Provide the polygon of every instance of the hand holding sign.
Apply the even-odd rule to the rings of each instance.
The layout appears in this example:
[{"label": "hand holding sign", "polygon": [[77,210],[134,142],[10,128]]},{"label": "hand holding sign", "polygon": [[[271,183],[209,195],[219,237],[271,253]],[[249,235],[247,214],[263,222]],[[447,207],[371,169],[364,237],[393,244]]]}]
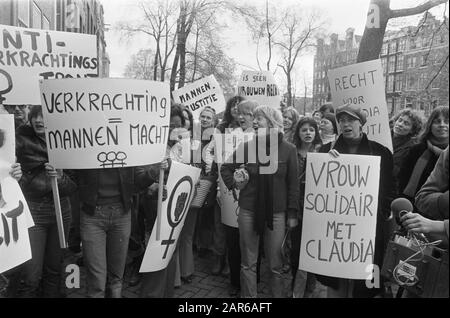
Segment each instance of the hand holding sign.
[{"label": "hand holding sign", "polygon": [[14,163],[11,167],[10,175],[17,181],[19,181],[20,180],[22,176],[22,172],[20,163]]}]

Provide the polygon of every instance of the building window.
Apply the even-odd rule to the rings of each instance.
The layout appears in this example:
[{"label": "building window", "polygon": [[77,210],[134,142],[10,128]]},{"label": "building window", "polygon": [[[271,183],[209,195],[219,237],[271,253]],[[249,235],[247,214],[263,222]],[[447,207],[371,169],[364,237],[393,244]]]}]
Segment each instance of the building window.
[{"label": "building window", "polygon": [[401,52],[405,50],[406,46],[406,40],[405,38],[401,38],[399,41],[398,47],[398,51]]},{"label": "building window", "polygon": [[395,58],[393,55],[389,60],[389,72],[394,72],[395,70]]},{"label": "building window", "polygon": [[32,27],[34,28],[38,28],[38,29],[42,28],[42,12],[35,2],[33,2],[32,13]]},{"label": "building window", "polygon": [[412,90],[416,89],[416,79],[413,75],[409,77],[408,76],[407,83],[407,90]]},{"label": "building window", "polygon": [[438,77],[434,78],[433,82],[431,83],[431,87],[432,89],[436,89],[440,88],[440,80],[441,80],[440,76],[436,76]]},{"label": "building window", "polygon": [[428,77],[426,73],[422,73],[421,75],[420,73],[419,80],[419,89],[425,89],[428,84]]},{"label": "building window", "polygon": [[415,49],[416,47],[416,42],[414,38],[410,38],[409,43],[409,48],[411,49]]},{"label": "building window", "polygon": [[389,46],[389,54],[392,54],[397,52],[397,45],[396,41],[394,41],[390,43]]},{"label": "building window", "polygon": [[393,90],[394,80],[394,75],[389,75],[387,78],[387,91],[389,92],[393,92],[394,88]]},{"label": "building window", "polygon": [[396,66],[398,71],[404,70],[403,69],[404,58],[403,55],[398,55],[397,57],[397,61]]},{"label": "building window", "polygon": [[388,50],[388,43],[383,43],[381,51],[381,55],[386,55]]},{"label": "building window", "polygon": [[424,67],[422,66],[427,66],[428,62],[428,54],[424,54],[426,55],[422,55],[421,58],[421,66]]},{"label": "building window", "polygon": [[429,43],[428,37],[424,36],[422,38],[422,47],[427,47]]},{"label": "building window", "polygon": [[411,56],[407,58],[407,66],[408,70],[410,68],[415,68],[416,64],[416,58],[415,56]]},{"label": "building window", "polygon": [[43,16],[42,21],[42,29],[46,30],[50,30],[50,23],[49,19],[45,16]]},{"label": "building window", "polygon": [[383,72],[385,75],[387,72],[387,65],[386,60],[387,60],[386,58],[382,58],[381,60]]},{"label": "building window", "polygon": [[17,1],[18,19],[18,25],[21,27],[29,27],[30,25],[30,4],[29,0],[23,0],[21,1]]},{"label": "building window", "polygon": [[395,91],[397,92],[402,91],[403,81],[403,76],[401,75],[397,75],[395,78]]}]

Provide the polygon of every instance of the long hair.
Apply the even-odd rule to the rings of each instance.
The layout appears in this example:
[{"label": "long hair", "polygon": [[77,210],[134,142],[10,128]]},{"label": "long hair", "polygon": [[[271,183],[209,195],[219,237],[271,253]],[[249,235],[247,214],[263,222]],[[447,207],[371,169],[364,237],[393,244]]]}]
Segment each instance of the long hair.
[{"label": "long hair", "polygon": [[42,115],[42,109],[41,105],[34,105],[30,107],[30,110],[28,114],[28,120],[31,124],[31,119],[37,117],[38,115]]},{"label": "long hair", "polygon": [[185,111],[188,115],[188,116],[190,123],[189,131],[192,133],[193,129],[193,115],[188,106],[187,106],[182,110]]},{"label": "long hair", "polygon": [[284,110],[282,114],[284,118],[284,116],[286,116],[292,119],[293,123],[292,127],[296,127],[295,126],[298,122],[300,118],[300,116],[297,110],[293,107],[289,107],[285,109]]},{"label": "long hair", "polygon": [[231,113],[231,109],[236,106],[245,99],[241,96],[233,96],[227,101],[223,119],[222,122],[225,126],[227,126],[233,122],[233,117]]},{"label": "long hair", "polygon": [[256,107],[254,111],[254,115],[255,117],[259,115],[261,115],[265,117],[271,127],[269,128],[275,128],[281,131],[282,133],[283,129],[283,118],[280,111],[272,107],[264,105],[259,105],[261,106]]},{"label": "long hair", "polygon": [[395,122],[402,116],[406,116],[411,120],[412,126],[410,136],[414,137],[419,133],[422,128],[423,122],[422,123],[422,118],[416,112],[411,109],[406,108],[408,109],[404,109],[400,112],[393,118],[394,124],[395,126]]},{"label": "long hair", "polygon": [[308,124],[312,126],[314,128],[315,132],[315,136],[312,142],[313,146],[316,147],[316,146],[321,144],[322,142],[320,137],[319,128],[316,121],[311,117],[304,117],[300,119],[295,128],[295,131],[293,139],[295,144],[297,148],[300,148],[302,144],[302,141],[299,135],[299,131],[303,125]]},{"label": "long hair", "polygon": [[177,116],[180,117],[182,126],[184,127],[186,123],[185,124],[185,119],[183,115],[183,110],[184,106],[180,104],[176,103],[172,103],[171,107],[170,118],[177,117]]},{"label": "long hair", "polygon": [[433,121],[441,115],[446,119],[449,120],[449,107],[447,106],[437,106],[432,112],[426,123],[424,128],[418,137],[418,140],[420,143],[425,142],[430,138],[432,133],[431,131],[431,127],[433,123]]}]

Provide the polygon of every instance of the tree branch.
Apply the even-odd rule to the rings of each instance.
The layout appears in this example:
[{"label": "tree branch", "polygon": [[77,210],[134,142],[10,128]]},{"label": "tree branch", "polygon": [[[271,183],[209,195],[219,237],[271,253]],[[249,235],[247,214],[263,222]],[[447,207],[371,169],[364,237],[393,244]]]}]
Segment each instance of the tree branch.
[{"label": "tree branch", "polygon": [[416,15],[428,10],[436,6],[447,2],[449,0],[429,0],[429,1],[418,6],[411,8],[399,9],[395,10],[391,10],[390,13],[389,17],[392,18],[404,17],[414,15]]}]

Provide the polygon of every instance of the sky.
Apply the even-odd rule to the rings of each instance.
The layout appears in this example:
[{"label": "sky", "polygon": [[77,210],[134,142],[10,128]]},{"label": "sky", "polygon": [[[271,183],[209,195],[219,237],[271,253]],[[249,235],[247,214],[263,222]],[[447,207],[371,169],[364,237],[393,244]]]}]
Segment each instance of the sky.
[{"label": "sky", "polygon": [[[152,43],[144,36],[137,37],[130,41],[124,41],[113,28],[119,21],[132,21],[138,19],[140,14],[136,7],[140,0],[100,0],[104,8],[104,18],[109,30],[106,34],[107,52],[110,57],[110,77],[123,77],[124,69],[131,56],[142,48],[148,48]],[[291,5],[300,5],[307,8],[313,7],[319,9],[327,23],[325,31],[329,34],[334,33],[339,34],[339,38],[344,38],[346,29],[350,27],[354,27],[356,35],[362,35],[365,23],[370,0],[278,0],[272,2],[279,8]],[[226,47],[226,54],[237,62],[237,77],[244,69],[253,70],[258,70],[258,65],[256,61],[256,45],[252,39],[243,21],[237,21],[230,16],[222,17],[228,26],[222,37]],[[304,80],[309,86],[308,90],[312,89],[313,64],[314,50],[301,56],[296,64],[293,81],[293,85],[296,95],[304,96]],[[391,0],[391,9],[413,7],[426,1],[424,0]],[[420,16],[391,20],[388,27],[394,28],[411,23],[416,24]],[[273,59],[275,76],[282,90],[285,89],[285,76],[280,68],[275,69],[276,62],[280,57],[276,55]],[[431,12],[441,19],[446,6],[435,7]],[[250,4],[264,6],[266,0],[244,0]],[[448,17],[448,7],[445,13]],[[265,61],[262,55],[261,62]],[[308,91],[307,96],[312,92]]]}]

